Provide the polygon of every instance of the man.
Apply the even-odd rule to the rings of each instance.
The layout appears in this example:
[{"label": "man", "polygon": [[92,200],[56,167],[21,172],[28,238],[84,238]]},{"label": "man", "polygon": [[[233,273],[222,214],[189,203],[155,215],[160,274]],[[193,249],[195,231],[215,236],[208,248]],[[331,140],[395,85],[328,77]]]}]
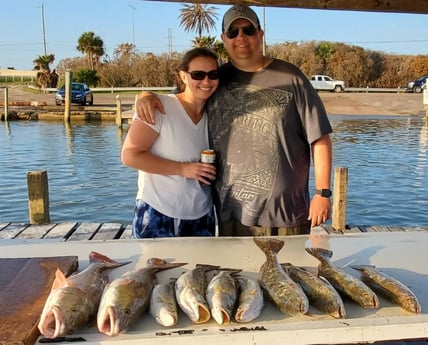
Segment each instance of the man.
[{"label": "man", "polygon": [[[218,201],[217,208],[220,225],[220,236],[282,235],[307,234],[313,226],[326,222],[331,216],[330,186],[332,159],[332,147],[329,134],[332,130],[321,100],[303,73],[295,66],[287,62],[266,57],[262,53],[263,34],[257,14],[247,6],[236,4],[225,13],[222,24],[222,39],[231,61],[220,67],[220,87],[208,102],[207,109],[212,146],[217,152],[217,179],[215,183]],[[138,103],[139,116],[151,122],[154,107],[164,111],[153,96],[143,92]],[[308,185],[311,155],[313,160],[315,187],[314,196],[310,201]]]}]

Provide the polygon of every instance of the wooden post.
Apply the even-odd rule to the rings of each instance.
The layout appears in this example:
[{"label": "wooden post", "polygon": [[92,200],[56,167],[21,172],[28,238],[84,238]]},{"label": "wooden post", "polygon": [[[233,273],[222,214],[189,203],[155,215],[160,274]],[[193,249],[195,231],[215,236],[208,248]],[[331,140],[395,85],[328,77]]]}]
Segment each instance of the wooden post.
[{"label": "wooden post", "polygon": [[64,117],[64,121],[66,122],[70,122],[71,104],[71,90],[72,72],[70,71],[66,71],[65,74],[65,102]]},{"label": "wooden post", "polygon": [[5,122],[9,121],[8,120],[8,89],[6,86],[4,89],[4,112]]},{"label": "wooden post", "polygon": [[343,231],[346,227],[346,219],[347,197],[348,175],[348,168],[340,167],[336,167],[334,173],[334,180],[333,199],[332,222],[332,226],[334,230]]},{"label": "wooden post", "polygon": [[118,128],[122,128],[122,119],[121,102],[120,97],[118,94],[116,97],[116,123]]},{"label": "wooden post", "polygon": [[31,171],[27,173],[28,196],[29,200],[28,202],[29,210],[29,214],[30,224],[39,224],[50,223],[49,206],[48,176],[46,171]]}]

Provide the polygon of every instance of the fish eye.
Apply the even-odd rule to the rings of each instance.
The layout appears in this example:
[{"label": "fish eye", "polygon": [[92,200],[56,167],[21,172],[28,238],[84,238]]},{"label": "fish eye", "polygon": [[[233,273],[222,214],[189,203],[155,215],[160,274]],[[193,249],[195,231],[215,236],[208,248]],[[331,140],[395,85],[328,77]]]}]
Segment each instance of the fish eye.
[{"label": "fish eye", "polygon": [[129,309],[125,309],[124,308],[123,313],[125,316],[129,316],[131,313]]}]

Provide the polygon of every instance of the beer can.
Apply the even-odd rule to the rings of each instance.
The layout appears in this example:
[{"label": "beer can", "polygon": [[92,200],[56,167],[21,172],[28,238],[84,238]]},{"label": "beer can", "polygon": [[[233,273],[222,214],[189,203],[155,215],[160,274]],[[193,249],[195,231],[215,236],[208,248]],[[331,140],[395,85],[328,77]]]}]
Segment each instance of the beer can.
[{"label": "beer can", "polygon": [[215,150],[210,149],[206,149],[202,151],[201,150],[200,161],[200,162],[204,163],[208,163],[213,164],[215,163],[216,155],[216,154]]}]

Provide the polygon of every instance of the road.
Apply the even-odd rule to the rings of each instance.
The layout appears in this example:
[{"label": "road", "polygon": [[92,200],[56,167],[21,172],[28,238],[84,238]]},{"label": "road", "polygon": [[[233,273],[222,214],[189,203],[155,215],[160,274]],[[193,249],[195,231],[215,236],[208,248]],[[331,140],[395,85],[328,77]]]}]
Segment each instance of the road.
[{"label": "road", "polygon": [[[416,115],[425,113],[423,101],[423,94],[397,93],[342,93],[320,92],[320,96],[323,101],[329,115]],[[10,87],[8,90],[8,96],[9,102],[20,101],[46,102],[47,105],[54,105],[54,94],[39,94],[22,87]],[[117,93],[94,93],[94,106],[115,106]],[[134,102],[135,96],[139,93],[121,93],[120,96],[124,108],[130,108]],[[1,88],[0,104],[3,104],[4,98],[4,92]]]}]

